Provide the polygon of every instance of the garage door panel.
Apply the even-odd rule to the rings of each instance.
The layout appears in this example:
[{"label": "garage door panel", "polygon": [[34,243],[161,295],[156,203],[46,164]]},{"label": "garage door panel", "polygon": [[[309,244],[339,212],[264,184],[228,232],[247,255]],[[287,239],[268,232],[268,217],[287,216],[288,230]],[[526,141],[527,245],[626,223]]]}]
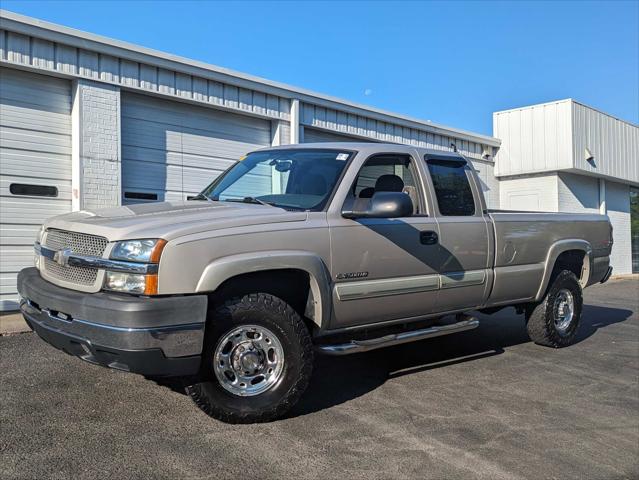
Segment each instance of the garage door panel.
[{"label": "garage door panel", "polygon": [[3,197],[0,207],[0,215],[5,222],[20,224],[40,224],[47,218],[69,212],[69,202],[64,200],[31,198],[27,197],[16,199],[16,197],[10,198]]},{"label": "garage door panel", "polygon": [[[263,147],[263,145],[232,139],[220,137],[210,137],[203,135],[198,135],[185,133],[183,136],[183,153],[190,154],[212,156],[212,155],[237,161],[241,156],[245,155],[248,151]],[[215,152],[213,155],[212,148]]]},{"label": "garage door panel", "polygon": [[237,162],[241,156],[230,158],[190,154],[183,153],[182,158],[185,166],[196,168],[209,169],[223,172]]},{"label": "garage door panel", "polygon": [[43,132],[5,127],[3,125],[0,129],[0,140],[4,148],[18,149],[36,152],[52,153],[66,155],[71,155],[71,140],[69,136],[54,134]]},{"label": "garage door panel", "polygon": [[71,180],[71,157],[68,155],[64,155],[41,152],[31,152],[27,150],[15,150],[2,147],[0,147],[0,173],[3,175],[9,175],[42,178],[60,180]]},{"label": "garage door panel", "polygon": [[7,223],[3,223],[2,228],[0,231],[0,245],[8,246],[9,245],[28,245],[33,246],[38,232],[40,227],[39,225],[24,225]]},{"label": "garage door panel", "polygon": [[[70,81],[2,67],[0,71],[0,309],[16,308],[17,292],[15,284],[17,271],[33,264],[33,243],[38,230],[45,219],[71,211],[71,90]],[[57,197],[11,194],[11,184],[41,185],[57,187]]]},{"label": "garage door panel", "polygon": [[259,144],[264,144],[270,141],[270,129],[265,132],[264,125],[265,121],[261,119],[200,107],[135,95],[127,95],[126,102],[123,102],[122,115],[130,119],[147,120],[151,119],[158,124],[163,124],[167,126],[180,127],[189,130],[200,130],[218,136],[227,136],[231,138],[239,138],[256,137]]},{"label": "garage door panel", "polygon": [[49,114],[50,113],[70,114],[71,109],[70,104],[70,96],[60,95],[50,91],[40,89],[36,87],[36,90],[29,91],[25,88],[12,85],[7,86],[3,84],[2,92],[0,94],[0,101],[4,104],[8,106],[24,107],[36,112],[38,111]]},{"label": "garage door panel", "polygon": [[2,125],[12,128],[39,131],[46,131],[64,135],[68,135],[70,130],[71,125],[68,113],[60,113],[48,112],[40,110],[37,111],[24,106],[15,106],[0,104],[0,115],[3,119]]},{"label": "garage door panel", "polygon": [[122,156],[123,162],[147,162],[165,165],[172,165],[181,166],[182,162],[182,155],[178,152],[165,151],[154,149],[144,148],[146,147],[122,146]]},{"label": "garage door panel", "polygon": [[315,129],[304,127],[303,139],[304,143],[334,142],[350,142],[363,141],[355,137],[351,137],[347,135],[343,135],[336,133]]},{"label": "garage door panel", "polygon": [[[0,178],[0,197],[12,199],[29,198],[40,198],[71,201],[71,182],[62,180],[52,180],[40,178],[32,178],[21,176],[2,175]],[[55,187],[57,190],[57,197],[45,197],[30,195],[18,195],[11,193],[10,188],[11,184],[34,185]]]},{"label": "garage door panel", "polygon": [[128,162],[122,165],[123,187],[125,191],[134,190],[138,188],[156,190],[160,191],[167,190],[182,191],[182,170],[181,166],[142,162]]},{"label": "garage door panel", "polygon": [[[183,199],[200,191],[247,152],[270,144],[270,122],[266,120],[170,101],[124,92],[122,101],[123,175],[123,191],[151,190],[158,194],[158,199]],[[134,203],[135,200],[123,198],[123,203]]]}]

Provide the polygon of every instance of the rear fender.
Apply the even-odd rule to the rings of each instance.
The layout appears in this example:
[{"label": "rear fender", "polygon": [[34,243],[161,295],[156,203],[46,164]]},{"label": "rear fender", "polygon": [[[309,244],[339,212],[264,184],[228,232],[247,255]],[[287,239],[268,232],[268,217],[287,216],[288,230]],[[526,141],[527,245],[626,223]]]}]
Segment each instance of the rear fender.
[{"label": "rear fender", "polygon": [[542,281],[534,301],[541,301],[547,289],[557,258],[564,252],[572,250],[579,250],[584,252],[584,259],[580,281],[582,288],[586,286],[593,268],[592,261],[592,247],[588,241],[581,239],[567,239],[558,241],[551,245],[545,261],[544,270]]}]

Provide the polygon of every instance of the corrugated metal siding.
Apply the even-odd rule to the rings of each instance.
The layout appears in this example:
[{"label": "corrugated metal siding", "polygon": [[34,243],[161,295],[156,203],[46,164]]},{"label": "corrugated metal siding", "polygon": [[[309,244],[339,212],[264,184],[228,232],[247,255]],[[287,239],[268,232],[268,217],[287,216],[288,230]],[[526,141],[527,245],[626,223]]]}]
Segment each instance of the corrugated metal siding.
[{"label": "corrugated metal siding", "polygon": [[[497,176],[515,175],[571,169],[581,170],[597,175],[612,177],[632,182],[639,183],[639,127],[620,120],[571,100],[564,100],[555,102],[493,113],[494,135],[503,141],[495,159]],[[588,162],[586,158],[586,147],[594,155],[594,162]]]},{"label": "corrugated metal siding", "polygon": [[289,119],[289,99],[253,90],[230,85],[200,77],[116,57],[109,55],[36,38],[5,30],[0,30],[0,60],[18,65],[22,65],[78,77],[92,79],[115,84],[134,89],[162,94],[262,116],[280,119]]},{"label": "corrugated metal siding", "polygon": [[[4,68],[0,69],[0,309],[16,308],[17,304],[16,274],[20,269],[33,265],[33,244],[37,230],[46,218],[71,211],[71,100],[70,85],[68,81]],[[58,197],[19,196],[10,193],[11,183],[54,186],[58,189]]]},{"label": "corrugated metal siding", "polygon": [[[127,93],[122,95],[122,178],[123,192],[154,193],[158,195],[158,200],[181,200],[190,195],[195,195],[248,151],[270,145],[271,135],[271,126],[269,121],[146,96]],[[137,201],[123,198],[123,204]]]},{"label": "corrugated metal siding", "polygon": [[517,175],[558,170],[572,167],[571,108],[569,100],[560,101],[501,112],[493,113],[493,134],[503,141],[495,157],[495,172],[496,176]]},{"label": "corrugated metal siding", "polygon": [[426,126],[422,130],[400,126],[389,122],[385,122],[361,115],[352,114],[333,109],[306,103],[301,104],[301,121],[302,125],[335,132],[344,135],[352,135],[359,139],[369,139],[373,141],[399,143],[446,151],[453,151],[451,144],[455,144],[458,150],[466,156],[472,158],[481,159],[484,148],[490,148],[462,138],[429,131]]},{"label": "corrugated metal siding", "polygon": [[[639,183],[639,127],[583,105],[572,101],[574,167],[581,170]],[[594,155],[594,162],[587,162],[585,153],[586,147]]]}]

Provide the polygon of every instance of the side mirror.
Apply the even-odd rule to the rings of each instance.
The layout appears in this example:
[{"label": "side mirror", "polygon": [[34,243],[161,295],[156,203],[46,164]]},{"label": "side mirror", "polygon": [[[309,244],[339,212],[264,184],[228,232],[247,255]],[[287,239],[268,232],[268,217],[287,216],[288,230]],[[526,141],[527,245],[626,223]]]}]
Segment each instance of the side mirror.
[{"label": "side mirror", "polygon": [[409,195],[402,192],[378,192],[373,195],[365,209],[357,211],[343,210],[342,217],[351,219],[360,218],[395,218],[411,216],[413,212],[413,204]]}]

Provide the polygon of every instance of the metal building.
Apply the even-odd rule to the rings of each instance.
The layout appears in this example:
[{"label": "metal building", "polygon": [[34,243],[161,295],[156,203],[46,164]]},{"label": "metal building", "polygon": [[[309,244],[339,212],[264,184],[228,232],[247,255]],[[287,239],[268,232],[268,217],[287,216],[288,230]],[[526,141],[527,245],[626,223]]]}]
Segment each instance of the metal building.
[{"label": "metal building", "polygon": [[496,157],[495,174],[499,180],[500,207],[504,209],[535,210],[566,212],[598,212],[609,215],[614,231],[614,242],[611,259],[615,274],[639,273],[639,127],[569,99],[493,113],[494,135],[503,141]]},{"label": "metal building", "polygon": [[135,202],[188,199],[246,152],[264,146],[303,142],[363,139],[403,143],[444,150],[456,148],[472,160],[481,177],[489,203],[496,208],[499,201],[498,184],[494,176],[494,153],[500,142],[494,138],[399,115],[149,49],[87,33],[0,10],[0,306],[4,309],[16,308],[16,273],[33,262],[32,244],[38,227],[45,218],[78,209],[104,207]]}]

